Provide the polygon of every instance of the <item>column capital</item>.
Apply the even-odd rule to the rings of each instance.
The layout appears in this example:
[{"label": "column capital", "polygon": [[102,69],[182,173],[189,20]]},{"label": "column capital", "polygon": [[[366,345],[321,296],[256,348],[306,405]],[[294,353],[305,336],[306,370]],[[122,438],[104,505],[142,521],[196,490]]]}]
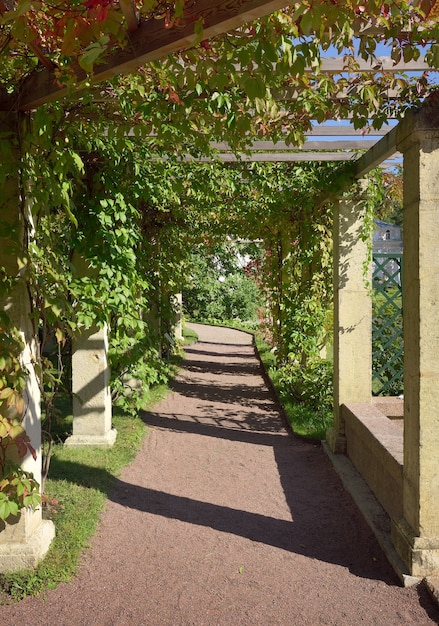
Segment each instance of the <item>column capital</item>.
[{"label": "column capital", "polygon": [[423,104],[417,109],[408,112],[397,128],[396,146],[399,151],[404,152],[414,143],[418,143],[423,140],[430,140],[436,143],[439,137],[439,91],[435,91],[427,97]]}]

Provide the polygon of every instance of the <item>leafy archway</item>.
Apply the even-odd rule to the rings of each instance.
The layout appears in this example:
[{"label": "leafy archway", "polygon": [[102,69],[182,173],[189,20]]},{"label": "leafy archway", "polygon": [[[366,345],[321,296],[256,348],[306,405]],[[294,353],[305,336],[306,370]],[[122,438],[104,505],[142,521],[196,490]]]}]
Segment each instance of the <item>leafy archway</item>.
[{"label": "leafy archway", "polygon": [[[192,48],[143,66],[137,73],[102,82],[107,70],[117,74],[122,66],[111,62],[126,54],[126,28],[143,33],[126,2],[29,3],[0,3],[2,44],[0,78],[2,88],[1,183],[7,183],[0,207],[3,215],[15,212],[14,221],[2,220],[4,249],[19,262],[4,274],[5,297],[18,282],[28,287],[35,331],[40,310],[55,329],[55,341],[61,345],[69,332],[111,319],[130,358],[147,323],[140,314],[152,301],[168,302],[164,284],[176,289],[184,269],[183,253],[208,225],[247,228],[246,236],[258,237],[258,229],[264,228],[267,245],[266,267],[271,269],[272,319],[283,359],[297,343],[299,337],[283,332],[288,310],[312,312],[293,289],[285,289],[285,276],[298,275],[297,254],[306,264],[307,272],[300,273],[301,292],[314,293],[326,310],[328,266],[326,242],[331,211],[318,201],[320,190],[341,176],[336,167],[246,168],[224,169],[211,164],[190,169],[181,161],[188,155],[212,158],[212,141],[224,141],[234,148],[244,149],[256,138],[284,139],[297,147],[314,121],[351,117],[354,127],[381,126],[388,118],[401,116],[407,106],[418,103],[430,90],[428,70],[411,78],[387,69],[376,57],[378,43],[387,44],[395,61],[416,59],[425,48],[427,67],[437,66],[437,27],[433,3],[399,2],[395,4],[314,2],[299,3],[224,35],[216,35],[200,22],[191,22]],[[138,3],[146,23],[165,8],[170,28],[161,30],[155,51],[164,50],[162,39],[188,17],[185,4]],[[2,411],[18,396],[21,371],[11,383],[9,368],[2,382]],[[331,47],[344,57],[330,74],[324,69],[323,56]],[[90,272],[80,273],[71,252],[81,253]],[[359,64],[358,57],[373,64],[366,72]],[[34,237],[31,214],[37,227],[36,244],[29,245]],[[210,211],[198,210],[201,197]],[[239,194],[244,180],[250,194]],[[317,347],[313,329],[306,336]],[[102,307],[95,307],[96,293],[102,298]],[[21,112],[39,106],[35,114]],[[7,330],[14,324],[5,317]],[[324,319],[314,311],[320,326]]]}]

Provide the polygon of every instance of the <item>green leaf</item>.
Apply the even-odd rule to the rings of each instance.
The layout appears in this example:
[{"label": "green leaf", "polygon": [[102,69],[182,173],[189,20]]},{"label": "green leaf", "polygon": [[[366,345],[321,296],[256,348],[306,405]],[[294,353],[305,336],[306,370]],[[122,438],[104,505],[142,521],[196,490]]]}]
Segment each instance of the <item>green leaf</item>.
[{"label": "green leaf", "polygon": [[245,76],[242,81],[242,85],[247,95],[250,99],[263,98],[266,94],[266,87],[264,81],[258,76]]},{"label": "green leaf", "polygon": [[0,491],[0,519],[5,521],[12,515],[17,515],[19,510],[19,505],[15,502],[10,500],[6,497]]},{"label": "green leaf", "polygon": [[312,35],[312,32],[316,30],[320,23],[320,19],[316,20],[317,16],[311,7],[307,12],[302,15],[300,22],[300,26],[302,33],[306,36]]},{"label": "green leaf", "polygon": [[278,49],[273,42],[269,41],[262,41],[261,45],[265,56],[266,56],[267,60],[273,63],[277,62],[279,58]]},{"label": "green leaf", "polygon": [[80,66],[85,72],[90,73],[92,72],[95,63],[105,51],[105,47],[99,42],[94,42],[88,46],[83,54],[79,57],[78,62]]}]

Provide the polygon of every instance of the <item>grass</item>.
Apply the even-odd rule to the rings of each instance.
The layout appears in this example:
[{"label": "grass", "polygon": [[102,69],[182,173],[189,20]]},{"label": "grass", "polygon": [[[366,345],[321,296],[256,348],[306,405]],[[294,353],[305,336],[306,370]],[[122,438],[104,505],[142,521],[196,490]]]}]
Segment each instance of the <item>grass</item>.
[{"label": "grass", "polygon": [[333,417],[332,410],[324,410],[326,409],[315,410],[311,408],[304,403],[300,403],[291,398],[290,394],[286,392],[284,387],[280,380],[279,371],[276,367],[276,356],[269,345],[256,333],[255,338],[255,343],[262,363],[266,372],[270,379],[277,396],[284,410],[290,425],[294,433],[309,440],[316,441],[320,441],[326,439],[326,432],[333,422]]},{"label": "grass", "polygon": [[[56,535],[45,559],[41,562],[37,569],[8,574],[0,574],[0,604],[19,600],[28,595],[37,595],[57,586],[60,582],[68,582],[74,574],[80,557],[89,544],[90,539],[95,531],[108,494],[121,470],[134,459],[146,432],[146,428],[140,417],[127,416],[115,410],[113,416],[113,424],[118,433],[115,445],[110,449],[92,448],[71,448],[62,446],[66,435],[71,432],[72,420],[70,400],[66,397],[61,397],[58,402],[58,408],[62,414],[54,428],[55,443],[46,487],[44,517],[55,521]],[[322,439],[328,425],[324,416],[286,398],[276,381],[276,357],[269,346],[256,335],[256,345],[263,364],[271,378],[294,432],[310,439]],[[163,385],[151,389],[145,410],[149,409],[167,394],[168,387]],[[185,345],[192,343],[199,337],[185,326],[183,330]]]},{"label": "grass", "polygon": [[188,327],[185,325],[183,325],[183,332],[182,330],[183,338],[183,345],[189,345],[194,343],[198,340],[198,336],[196,332],[192,329]]},{"label": "grass", "polygon": [[199,319],[193,319],[187,320],[196,323],[212,326],[216,326],[225,327],[237,330],[240,330],[254,334],[259,327],[259,321],[241,321],[236,319],[230,320],[220,320],[213,318],[201,318]]},{"label": "grass", "polygon": [[[95,531],[105,502],[114,480],[125,466],[134,459],[146,432],[146,426],[139,417],[126,416],[115,411],[112,422],[118,433],[116,444],[111,448],[105,449],[94,447],[75,448],[63,447],[61,441],[54,446],[44,499],[43,516],[54,521],[56,530],[56,536],[52,543],[48,553],[36,570],[29,570],[8,574],[0,574],[0,604],[21,599],[28,595],[36,595],[55,587],[60,583],[69,581],[74,573],[80,556],[87,547],[90,539]],[[152,390],[145,409],[152,408],[166,393],[168,388],[163,385]],[[63,416],[59,427],[62,432],[71,428],[72,414]]]}]

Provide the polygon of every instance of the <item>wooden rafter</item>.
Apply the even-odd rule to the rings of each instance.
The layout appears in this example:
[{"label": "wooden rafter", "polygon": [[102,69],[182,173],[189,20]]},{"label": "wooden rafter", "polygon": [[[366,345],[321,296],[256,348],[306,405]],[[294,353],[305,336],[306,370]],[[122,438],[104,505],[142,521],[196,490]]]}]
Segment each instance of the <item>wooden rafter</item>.
[{"label": "wooden rafter", "polygon": [[356,178],[359,179],[363,177],[370,171],[395,154],[397,149],[397,144],[398,126],[396,126],[385,135],[365,154],[358,159],[356,166]]},{"label": "wooden rafter", "polygon": [[[285,151],[283,152],[256,152],[250,155],[244,154],[238,155],[231,153],[218,153],[218,159],[225,163],[240,162],[323,162],[348,161],[357,162],[358,156],[357,152],[324,152],[320,151],[298,152],[291,152]],[[206,162],[211,162],[212,158],[206,157],[196,158],[189,155],[184,159],[189,161]],[[386,160],[386,165],[394,164],[398,163],[401,155],[395,153],[393,161]],[[375,164],[375,167],[379,166],[382,162]]]},{"label": "wooden rafter", "polygon": [[[36,43],[37,39],[36,33],[34,33],[35,39],[28,42],[28,46],[38,59],[43,66],[50,72],[54,70],[55,64],[49,59],[45,55],[40,46]],[[7,0],[5,1],[0,0],[0,14],[4,14],[8,11],[12,10],[14,3]]]},{"label": "wooden rafter", "polygon": [[120,7],[124,15],[126,21],[127,27],[127,32],[133,32],[137,30],[139,26],[139,21],[135,8],[133,0],[119,0]]},{"label": "wooden rafter", "polygon": [[360,58],[344,57],[326,57],[322,58],[320,72],[332,74],[361,72],[374,73],[382,71],[388,73],[408,73],[412,72],[439,71],[429,66],[423,58],[406,62],[402,61],[395,63],[390,56],[376,56],[376,62],[366,61]]},{"label": "wooden rafter", "polygon": [[[196,40],[195,25],[198,21],[203,23],[203,37],[210,38],[236,28],[282,8],[289,2],[285,0],[197,0],[197,2],[187,3],[181,25],[165,29],[164,20],[153,19],[139,23],[135,30],[127,34],[128,45],[123,49],[115,51],[108,63],[95,67],[93,77],[87,77],[84,71],[77,65],[76,70],[78,84],[77,89],[82,89],[85,85],[110,79],[117,75],[132,72],[145,63],[156,60],[176,51],[192,46]],[[12,97],[4,94],[0,94],[0,110],[30,110],[49,102],[56,100],[68,94],[69,90],[56,82],[53,72],[46,68],[32,74],[23,84],[19,94]]]},{"label": "wooden rafter", "polygon": [[[277,152],[282,151],[331,150],[366,150],[376,144],[378,140],[366,139],[357,138],[357,139],[346,140],[342,139],[315,141],[306,141],[304,145],[300,147],[289,145],[282,141],[275,142],[269,141],[254,141],[248,149],[252,151]],[[222,151],[230,151],[231,149],[227,143],[221,142],[217,143],[213,142],[209,145],[214,149]]]},{"label": "wooden rafter", "polygon": [[369,137],[381,137],[394,127],[391,125],[385,124],[378,130],[372,128],[356,129],[350,124],[343,122],[344,123],[326,124],[317,124],[309,131],[305,131],[305,136],[318,136],[323,137],[327,136],[346,137],[354,136],[358,137],[362,136]]}]

